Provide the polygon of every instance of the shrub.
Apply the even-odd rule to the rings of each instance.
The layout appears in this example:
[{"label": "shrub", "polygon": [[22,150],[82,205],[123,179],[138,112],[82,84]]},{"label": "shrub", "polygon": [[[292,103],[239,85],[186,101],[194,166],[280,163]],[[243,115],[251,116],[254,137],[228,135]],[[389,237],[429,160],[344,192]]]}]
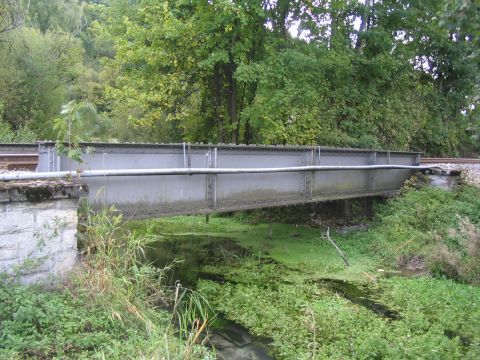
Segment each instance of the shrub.
[{"label": "shrub", "polygon": [[[83,217],[83,236],[80,243],[83,248],[83,262],[76,272],[63,282],[50,289],[34,286],[11,285],[0,282],[0,359],[48,358],[77,359],[184,359],[212,359],[212,354],[205,348],[197,345],[200,333],[205,330],[207,321],[198,321],[200,309],[204,311],[203,300],[186,289],[180,288],[176,291],[165,286],[165,274],[168,268],[159,269],[145,263],[144,252],[151,239],[133,234],[126,230],[120,216],[108,209],[95,213],[87,210]],[[182,318],[185,336],[181,339],[174,334],[180,332],[175,327],[178,318]],[[170,299],[175,297],[175,310],[171,313],[163,307]],[[182,297],[178,296],[180,289]]]},{"label": "shrub", "polygon": [[447,237],[438,237],[436,246],[431,253],[428,259],[428,264],[430,272],[434,275],[447,277],[459,281],[476,285],[480,283],[480,229],[464,217],[458,217],[458,230],[452,229],[449,233]]}]

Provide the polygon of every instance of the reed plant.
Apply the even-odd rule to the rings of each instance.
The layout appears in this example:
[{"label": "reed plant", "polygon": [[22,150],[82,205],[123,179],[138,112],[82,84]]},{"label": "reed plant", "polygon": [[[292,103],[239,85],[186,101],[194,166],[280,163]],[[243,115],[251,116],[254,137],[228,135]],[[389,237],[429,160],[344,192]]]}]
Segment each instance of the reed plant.
[{"label": "reed plant", "polygon": [[[202,346],[206,340],[207,327],[209,323],[209,317],[212,312],[206,300],[198,293],[179,284],[173,287],[167,283],[167,274],[176,264],[176,260],[163,268],[158,268],[147,262],[146,251],[153,241],[154,237],[129,231],[124,224],[123,217],[113,207],[95,212],[86,207],[83,211],[81,244],[83,261],[82,266],[75,277],[82,287],[90,290],[92,296],[102,294],[107,301],[103,301],[104,308],[111,316],[112,321],[119,321],[132,328],[140,326],[145,333],[157,346],[150,358],[190,359],[194,354],[196,358],[208,357],[212,355]],[[171,349],[172,336],[181,340],[181,346]]]}]

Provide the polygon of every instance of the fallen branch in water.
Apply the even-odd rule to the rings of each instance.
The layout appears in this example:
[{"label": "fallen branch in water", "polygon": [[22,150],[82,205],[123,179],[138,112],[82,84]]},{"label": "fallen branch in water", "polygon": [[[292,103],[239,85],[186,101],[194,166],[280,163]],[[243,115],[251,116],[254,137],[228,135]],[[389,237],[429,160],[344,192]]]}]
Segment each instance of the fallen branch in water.
[{"label": "fallen branch in water", "polygon": [[332,244],[344,261],[345,262],[347,266],[351,266],[350,265],[345,255],[333,240],[330,236],[329,229],[328,227],[327,230],[325,237],[324,235],[324,237],[329,240],[331,244]]},{"label": "fallen branch in water", "polygon": [[376,278],[370,275],[366,272],[363,272],[361,273],[371,281],[374,282],[376,282]]}]

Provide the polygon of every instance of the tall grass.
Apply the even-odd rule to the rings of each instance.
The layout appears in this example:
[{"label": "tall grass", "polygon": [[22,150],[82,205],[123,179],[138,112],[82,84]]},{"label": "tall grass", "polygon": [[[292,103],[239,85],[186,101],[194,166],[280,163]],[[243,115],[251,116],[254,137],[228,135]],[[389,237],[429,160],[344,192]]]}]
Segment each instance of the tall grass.
[{"label": "tall grass", "polygon": [[476,285],[480,284],[480,229],[476,226],[467,218],[458,217],[458,229],[451,229],[446,237],[438,237],[436,245],[428,258],[428,263],[430,271],[435,275],[445,276],[459,281]]},{"label": "tall grass", "polygon": [[[77,273],[75,278],[83,288],[89,289],[92,297],[101,294],[106,298],[102,305],[110,313],[112,321],[119,321],[130,327],[140,329],[150,338],[157,348],[148,354],[147,358],[190,359],[195,354],[196,358],[209,357],[208,351],[197,345],[202,343],[207,336],[199,336],[207,331],[208,319],[211,312],[205,299],[197,293],[178,284],[174,288],[167,285],[167,273],[174,266],[175,262],[161,269],[146,263],[146,250],[153,240],[151,237],[128,231],[124,225],[122,215],[117,214],[114,208],[104,209],[98,212],[94,212],[87,208],[84,212],[82,226],[84,230],[80,242],[83,260],[81,269]],[[181,348],[171,349],[171,338],[175,335],[184,341]],[[167,308],[174,309],[168,312]]]},{"label": "tall grass", "polygon": [[[121,215],[116,215],[114,209],[106,209],[96,213],[86,209],[80,216],[82,262],[68,278],[62,279],[54,286],[47,289],[37,286],[24,286],[10,282],[0,282],[0,359],[25,359],[29,358],[52,359],[187,359],[213,359],[213,354],[200,344],[205,341],[205,333],[209,320],[204,299],[188,289],[167,286],[166,277],[169,267],[159,269],[145,262],[145,252],[151,241],[147,236],[141,236],[127,231]],[[176,311],[167,310],[173,304]]]},{"label": "tall grass", "polygon": [[392,199],[387,204],[378,206],[376,218],[371,227],[368,231],[349,235],[349,239],[354,239],[355,250],[380,258],[386,267],[402,267],[411,259],[419,259],[428,269],[431,274],[435,276],[451,278],[457,281],[475,284],[480,283],[480,189],[468,186],[462,186],[450,191],[424,186],[417,189],[411,188],[405,190],[402,195]]},{"label": "tall grass", "polygon": [[92,295],[98,292],[111,295],[112,303],[106,304],[110,309],[112,316],[122,321],[119,309],[125,309],[139,320],[144,323],[146,329],[150,334],[153,329],[153,323],[149,318],[147,309],[161,303],[166,296],[164,289],[165,274],[168,269],[158,269],[144,264],[145,247],[151,242],[148,238],[140,236],[133,236],[121,226],[122,220],[122,215],[114,215],[114,208],[102,210],[96,214],[88,208],[84,225],[85,231],[81,239],[81,244],[83,259],[83,266],[77,277],[82,281],[82,286],[92,289]]},{"label": "tall grass", "polygon": [[186,341],[186,346],[184,354],[184,359],[190,359],[193,354],[193,346],[199,342],[204,345],[208,339],[207,330],[209,325],[215,317],[214,312],[205,298],[199,293],[187,288],[183,288],[178,281],[175,287],[175,293],[171,324],[176,324],[180,337]]}]

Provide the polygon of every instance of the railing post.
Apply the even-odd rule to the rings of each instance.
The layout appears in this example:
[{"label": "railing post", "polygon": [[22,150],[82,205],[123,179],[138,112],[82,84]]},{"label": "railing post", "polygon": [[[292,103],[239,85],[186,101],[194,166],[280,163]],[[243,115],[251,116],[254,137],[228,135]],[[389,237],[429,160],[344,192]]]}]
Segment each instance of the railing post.
[{"label": "railing post", "polygon": [[189,143],[187,145],[184,141],[183,146],[183,156],[184,168],[191,168],[191,147]]},{"label": "railing post", "polygon": [[[311,200],[313,197],[314,179],[314,175],[312,171],[305,171],[301,173],[301,191],[304,195],[306,200]],[[304,157],[302,161],[302,166],[310,166],[314,165],[315,153],[313,149],[307,152]]]},{"label": "railing post", "polygon": [[[368,190],[371,192],[375,191],[375,177],[376,173],[375,170],[368,170]],[[375,152],[371,152],[369,156],[369,165],[376,165],[376,161],[377,153]]]},{"label": "railing post", "polygon": [[[209,209],[216,210],[216,184],[217,174],[208,174],[206,177],[206,195],[207,205]],[[207,168],[217,168],[217,147],[213,151],[209,150],[206,155],[207,159]]]},{"label": "railing post", "polygon": [[49,147],[46,147],[48,155],[48,162],[47,169],[48,167],[48,172],[52,172],[64,170],[60,168],[60,157],[56,150],[56,148],[51,146],[47,146]]}]

